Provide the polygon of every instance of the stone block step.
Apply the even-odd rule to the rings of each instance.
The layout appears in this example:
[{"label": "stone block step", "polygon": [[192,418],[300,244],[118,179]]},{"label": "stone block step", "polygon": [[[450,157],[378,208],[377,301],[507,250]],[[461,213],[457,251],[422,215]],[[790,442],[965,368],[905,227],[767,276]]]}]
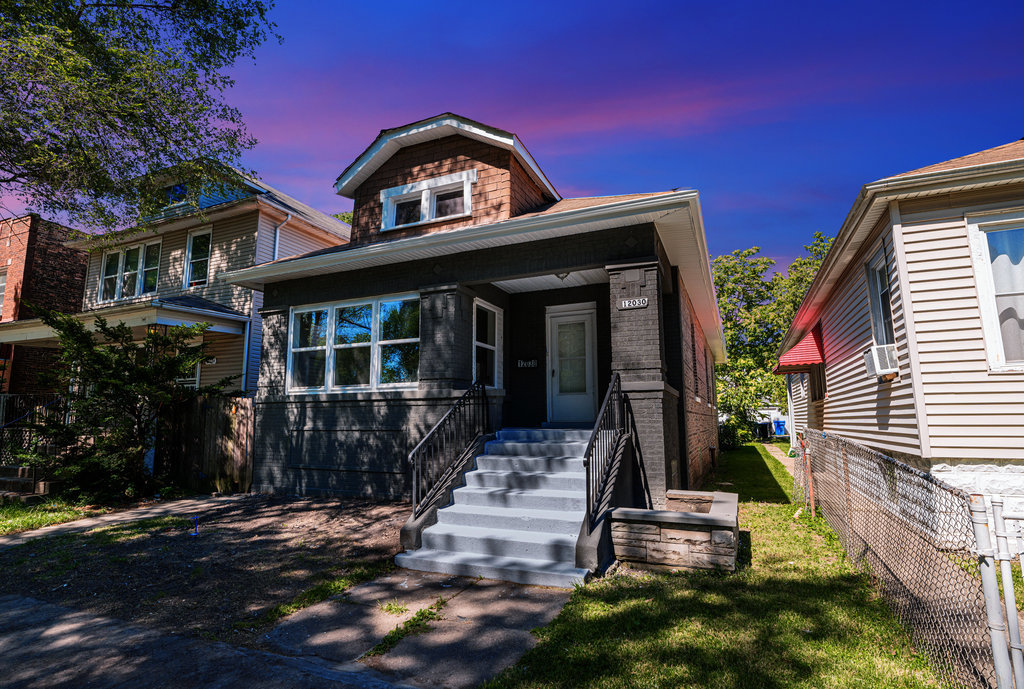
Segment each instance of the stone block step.
[{"label": "stone block step", "polygon": [[584,582],[589,573],[586,569],[576,568],[572,563],[528,560],[530,559],[501,557],[474,553],[459,553],[424,549],[400,554],[395,559],[399,566],[420,571],[438,572],[464,576],[475,576],[530,585],[570,588],[579,583]]},{"label": "stone block step", "polygon": [[492,529],[529,530],[577,536],[584,518],[584,512],[572,512],[517,508],[513,507],[489,507],[454,504],[437,511],[438,524],[473,526]]},{"label": "stone block step", "polygon": [[514,489],[531,489],[577,491],[586,491],[586,476],[584,472],[531,472],[509,471],[491,471],[479,469],[465,474],[466,484],[470,486],[481,486]]},{"label": "stone block step", "polygon": [[515,489],[475,486],[464,486],[453,491],[453,503],[478,506],[509,507],[558,511],[583,512],[586,508],[586,499],[584,491],[545,490],[539,489]]},{"label": "stone block step", "polygon": [[45,496],[38,494],[6,491],[0,490],[0,504],[11,502],[20,502],[27,505],[39,504],[45,500]]},{"label": "stone block step", "polygon": [[569,457],[582,457],[586,449],[587,441],[531,441],[527,442],[497,440],[487,442],[484,449],[485,454],[498,455],[517,455],[540,456]]},{"label": "stone block step", "polygon": [[547,429],[525,428],[511,428],[498,431],[497,440],[522,442],[549,441],[563,442],[572,441],[589,441],[592,430],[580,429]]},{"label": "stone block step", "polygon": [[466,553],[487,554],[502,557],[511,557],[545,561],[574,562],[577,536],[544,532],[521,531],[446,524],[436,524],[425,529],[422,535],[422,545],[426,549]]},{"label": "stone block step", "polygon": [[14,492],[21,492],[30,493],[34,492],[33,480],[27,477],[17,478],[9,478],[0,478],[0,490]]},{"label": "stone block step", "polygon": [[583,461],[581,457],[537,457],[521,455],[496,455],[484,454],[476,457],[476,467],[481,470],[559,472],[583,472]]},{"label": "stone block step", "polygon": [[16,466],[0,466],[0,478],[31,478],[32,474],[32,470],[30,467]]}]

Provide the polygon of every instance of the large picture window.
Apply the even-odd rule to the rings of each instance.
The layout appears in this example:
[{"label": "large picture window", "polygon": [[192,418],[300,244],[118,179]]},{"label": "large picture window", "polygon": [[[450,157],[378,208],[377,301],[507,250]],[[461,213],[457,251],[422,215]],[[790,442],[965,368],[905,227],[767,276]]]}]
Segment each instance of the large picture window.
[{"label": "large picture window", "polygon": [[157,292],[161,244],[155,242],[127,247],[107,252],[102,258],[99,301],[108,301],[135,297]]},{"label": "large picture window", "polygon": [[968,224],[989,364],[992,370],[1006,369],[1019,370],[1024,369],[1024,215],[994,216]]},{"label": "large picture window", "polygon": [[414,385],[418,380],[419,352],[419,295],[401,295],[357,302],[350,302],[293,309],[290,332],[288,384],[291,391],[333,391],[353,389],[370,389]]},{"label": "large picture window", "polygon": [[474,306],[474,357],[473,362],[475,381],[491,387],[500,388],[502,384],[502,310],[488,303],[478,299]]}]

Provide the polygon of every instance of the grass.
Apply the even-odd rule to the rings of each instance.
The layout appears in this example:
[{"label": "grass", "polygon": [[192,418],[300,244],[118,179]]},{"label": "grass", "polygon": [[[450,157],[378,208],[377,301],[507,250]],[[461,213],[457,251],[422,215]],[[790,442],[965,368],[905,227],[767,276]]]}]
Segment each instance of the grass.
[{"label": "grass", "polygon": [[59,500],[51,500],[40,504],[31,506],[16,502],[0,505],[0,535],[36,529],[51,525],[63,523],[99,514],[101,510],[92,510]]},{"label": "grass", "polygon": [[413,634],[424,633],[430,629],[430,622],[441,619],[441,611],[447,603],[446,598],[440,597],[433,604],[419,610],[410,618],[394,629],[390,631],[371,649],[364,653],[362,657],[370,657],[386,654],[398,644],[405,637]]},{"label": "grass", "polygon": [[864,576],[848,562],[835,536],[823,521],[800,514],[790,499],[791,477],[762,447],[749,445],[722,454],[717,481],[732,484],[724,489],[740,493],[742,538],[747,548],[744,566],[735,574],[701,573],[614,575],[577,588],[556,621],[535,632],[540,641],[520,662],[484,686],[491,689],[594,687],[600,689],[644,687],[735,689],[742,687],[773,689],[860,687],[936,687],[940,685],[923,658],[912,647],[908,636]]},{"label": "grass", "polygon": [[383,560],[363,562],[355,562],[347,565],[339,576],[330,577],[299,593],[288,603],[275,605],[258,618],[240,620],[234,623],[234,628],[241,630],[252,630],[270,627],[279,620],[302,609],[321,602],[335,595],[339,595],[352,587],[383,575],[395,567],[392,560],[388,558]]},{"label": "grass", "polygon": [[387,602],[381,601],[378,602],[378,608],[387,614],[394,615],[402,615],[408,612],[408,606],[400,603],[396,600],[392,600]]}]

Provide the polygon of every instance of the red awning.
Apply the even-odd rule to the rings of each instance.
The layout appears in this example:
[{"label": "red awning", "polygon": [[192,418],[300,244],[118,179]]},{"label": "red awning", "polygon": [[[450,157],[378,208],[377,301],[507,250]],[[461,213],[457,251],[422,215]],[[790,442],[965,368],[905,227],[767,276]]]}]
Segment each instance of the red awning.
[{"label": "red awning", "polygon": [[816,326],[799,342],[780,357],[779,362],[772,373],[781,374],[796,372],[808,371],[812,365],[824,363],[821,328],[820,324]]}]

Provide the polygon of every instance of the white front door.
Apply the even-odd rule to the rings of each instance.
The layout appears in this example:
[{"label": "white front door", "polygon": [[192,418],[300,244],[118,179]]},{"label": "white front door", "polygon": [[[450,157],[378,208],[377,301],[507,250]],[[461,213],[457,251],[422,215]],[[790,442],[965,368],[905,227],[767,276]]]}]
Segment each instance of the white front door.
[{"label": "white front door", "polygon": [[595,327],[596,321],[596,309],[589,304],[549,307],[547,315],[548,421],[554,423],[594,422],[597,400]]}]

